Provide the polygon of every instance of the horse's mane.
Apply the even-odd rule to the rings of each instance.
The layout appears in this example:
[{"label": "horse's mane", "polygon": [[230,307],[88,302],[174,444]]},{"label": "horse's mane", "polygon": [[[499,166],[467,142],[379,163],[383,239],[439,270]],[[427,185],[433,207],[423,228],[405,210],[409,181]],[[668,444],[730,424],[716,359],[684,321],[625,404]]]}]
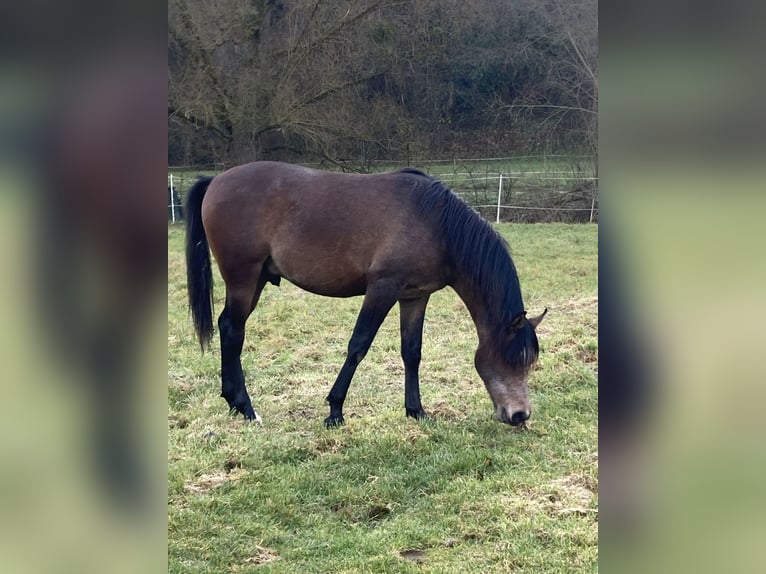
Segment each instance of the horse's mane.
[{"label": "horse's mane", "polygon": [[421,176],[430,180],[431,180],[435,179],[433,178],[424,172],[418,169],[409,167],[407,167],[400,170],[399,173],[406,173]]},{"label": "horse's mane", "polygon": [[436,224],[445,242],[456,271],[469,279],[475,294],[485,301],[490,317],[493,342],[506,361],[515,367],[526,368],[536,360],[539,352],[538,342],[534,330],[527,320],[523,321],[522,327],[511,338],[509,328],[513,319],[525,311],[518,276],[506,242],[485,219],[436,179],[416,170],[407,169],[402,172],[423,176],[423,184],[417,187],[419,193],[415,194],[418,213],[423,219],[432,219]]}]

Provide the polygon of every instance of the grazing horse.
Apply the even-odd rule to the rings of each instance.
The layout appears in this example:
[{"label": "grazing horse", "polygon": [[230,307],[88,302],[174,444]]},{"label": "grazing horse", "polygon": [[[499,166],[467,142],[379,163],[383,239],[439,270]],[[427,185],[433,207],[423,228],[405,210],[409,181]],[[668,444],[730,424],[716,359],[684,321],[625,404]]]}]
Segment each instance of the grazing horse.
[{"label": "grazing horse", "polygon": [[211,249],[226,286],[225,306],[218,319],[221,344],[222,395],[232,409],[250,420],[260,420],[247,393],[240,358],[247,322],[267,282],[278,286],[282,277],[308,292],[331,297],[364,296],[343,365],[327,398],[331,412],[325,423],[330,427],[344,423],[342,408],[353,376],[393,304],[400,303],[401,353],[405,368],[405,406],[407,417],[426,418],[421,402],[418,376],[424,315],[430,294],[450,285],[465,303],[477,328],[479,343],[474,364],[489,393],[498,420],[516,426],[530,418],[531,410],[527,395],[527,376],[539,353],[535,329],[547,311],[536,317],[526,317],[516,270],[504,241],[483,218],[438,181],[414,169],[372,175],[332,173],[279,162],[256,162],[233,168],[212,178],[201,177],[186,195],[186,252],[189,301],[196,331],[203,350],[213,338]]}]

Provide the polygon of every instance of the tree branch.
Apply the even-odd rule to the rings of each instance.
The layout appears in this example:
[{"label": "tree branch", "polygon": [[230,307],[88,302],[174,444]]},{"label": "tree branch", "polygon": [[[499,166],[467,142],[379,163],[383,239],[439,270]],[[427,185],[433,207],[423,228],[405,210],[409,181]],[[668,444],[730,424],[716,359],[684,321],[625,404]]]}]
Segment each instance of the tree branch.
[{"label": "tree branch", "polygon": [[542,104],[512,104],[504,108],[510,110],[516,108],[525,108],[529,109],[538,108],[547,108],[551,109],[573,111],[595,115],[598,113],[595,111],[584,108],[571,106],[552,105]]},{"label": "tree branch", "polygon": [[169,105],[168,108],[168,118],[174,118],[181,119],[197,128],[201,127],[214,133],[226,141],[230,143],[233,139],[232,134],[227,133],[216,126],[206,121],[199,118],[189,111],[180,109]]}]

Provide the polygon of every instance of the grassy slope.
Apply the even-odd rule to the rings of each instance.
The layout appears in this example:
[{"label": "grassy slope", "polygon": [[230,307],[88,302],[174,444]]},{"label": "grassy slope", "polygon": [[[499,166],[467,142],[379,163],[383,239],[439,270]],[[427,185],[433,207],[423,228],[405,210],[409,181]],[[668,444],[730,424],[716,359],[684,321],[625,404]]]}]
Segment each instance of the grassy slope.
[{"label": "grassy slope", "polygon": [[[218,351],[200,354],[187,313],[181,228],[169,229],[168,329],[169,489],[169,572],[177,572],[535,572],[595,571],[597,554],[597,226],[548,224],[499,227],[511,244],[528,310],[536,315],[547,305],[551,311],[539,328],[541,359],[529,385],[534,411],[528,430],[519,432],[492,420],[491,402],[471,364],[476,343],[475,329],[461,301],[449,288],[433,296],[427,313],[421,370],[423,402],[436,422],[418,423],[403,417],[403,369],[399,356],[398,311],[392,311],[353,381],[346,405],[346,427],[328,431],[321,424],[328,411],[323,401],[339,368],[361,299],[328,299],[308,294],[285,282],[280,290],[269,285],[248,325],[243,364],[254,406],[265,421],[261,427],[229,417],[220,393]],[[220,312],[223,290],[218,282],[215,313]]]}]

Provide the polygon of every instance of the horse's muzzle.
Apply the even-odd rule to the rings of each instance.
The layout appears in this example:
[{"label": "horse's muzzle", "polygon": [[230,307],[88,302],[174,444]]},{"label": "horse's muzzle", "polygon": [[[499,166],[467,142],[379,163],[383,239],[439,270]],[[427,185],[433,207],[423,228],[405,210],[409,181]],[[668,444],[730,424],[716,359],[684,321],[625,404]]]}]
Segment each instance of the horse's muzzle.
[{"label": "horse's muzzle", "polygon": [[519,426],[531,417],[531,410],[521,411],[516,411],[511,415],[509,416],[507,409],[503,407],[500,411],[498,418],[501,422],[515,426]]}]

